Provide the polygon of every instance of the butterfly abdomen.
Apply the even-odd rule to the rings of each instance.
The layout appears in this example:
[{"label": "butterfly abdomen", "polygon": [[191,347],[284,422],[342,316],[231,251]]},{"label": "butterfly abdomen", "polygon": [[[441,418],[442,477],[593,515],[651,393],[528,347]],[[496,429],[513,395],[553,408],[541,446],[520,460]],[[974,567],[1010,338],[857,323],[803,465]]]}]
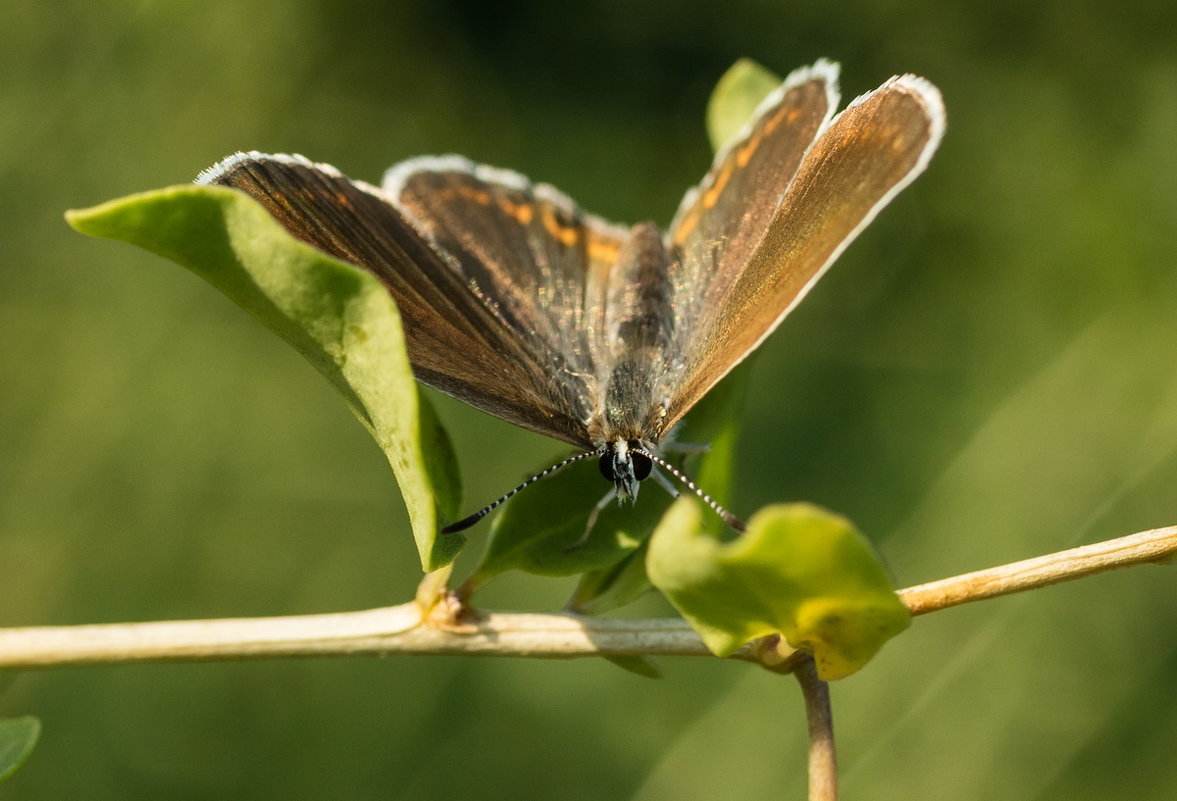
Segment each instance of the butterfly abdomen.
[{"label": "butterfly abdomen", "polygon": [[607,355],[606,362],[597,366],[604,392],[602,430],[606,440],[646,438],[651,434],[646,423],[652,414],[658,416],[651,392],[655,378],[663,369],[663,355],[673,341],[674,327],[667,267],[668,257],[661,234],[652,222],[633,226],[609,273],[605,318],[602,334],[605,340],[597,352]]}]

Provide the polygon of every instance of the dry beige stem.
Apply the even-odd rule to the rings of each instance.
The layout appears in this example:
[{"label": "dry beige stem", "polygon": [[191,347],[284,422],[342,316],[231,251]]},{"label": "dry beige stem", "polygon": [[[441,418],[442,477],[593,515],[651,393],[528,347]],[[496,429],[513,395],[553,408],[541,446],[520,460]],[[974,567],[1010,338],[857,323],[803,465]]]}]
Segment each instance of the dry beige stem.
[{"label": "dry beige stem", "polygon": [[898,591],[898,595],[915,616],[957,605],[1053,584],[1119,568],[1144,563],[1160,563],[1177,557],[1177,525],[1152,530],[1027,560],[936,581]]},{"label": "dry beige stem", "polygon": [[[284,617],[0,629],[0,667],[24,668],[103,663],[215,660],[337,655],[448,654],[550,658],[631,655],[658,656],[709,656],[709,652],[688,625],[680,619],[628,620],[584,617],[568,614],[485,614],[468,619],[440,613],[435,603],[426,622],[417,601],[394,607],[345,613]],[[917,615],[960,604],[1042,586],[1134,564],[1166,561],[1177,555],[1177,527],[1167,527],[901,590],[898,596]],[[772,650],[774,663],[791,662],[788,646],[779,642]],[[735,654],[736,658],[761,662],[762,650],[753,645]]]}]

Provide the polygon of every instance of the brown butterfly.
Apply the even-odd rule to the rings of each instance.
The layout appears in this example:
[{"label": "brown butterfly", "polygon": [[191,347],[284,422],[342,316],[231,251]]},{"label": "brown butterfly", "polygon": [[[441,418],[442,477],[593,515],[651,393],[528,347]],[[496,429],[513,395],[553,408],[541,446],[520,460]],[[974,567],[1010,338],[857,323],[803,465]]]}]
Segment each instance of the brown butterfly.
[{"label": "brown butterfly", "polygon": [[[376,275],[393,295],[404,321],[409,356],[417,379],[506,421],[586,449],[444,531],[465,529],[531,481],[574,461],[595,456],[620,499],[632,499],[656,463],[711,501],[662,458],[657,447],[676,423],[717,383],[769,335],[869,221],[925,168],[943,135],[946,117],[938,89],[911,74],[892,78],[838,114],[837,65],[823,61],[794,72],[765,99],[748,125],[717,156],[702,182],[686,194],[666,236],[648,221],[626,229],[588,214],[550,186],[454,156],[414,158],[389,169],[380,188],[346,178],[337,169],[298,156],[239,153],[202,172],[196,182],[232,186],[256,198],[293,236]],[[731,524],[740,527],[734,516],[710,502]]]}]

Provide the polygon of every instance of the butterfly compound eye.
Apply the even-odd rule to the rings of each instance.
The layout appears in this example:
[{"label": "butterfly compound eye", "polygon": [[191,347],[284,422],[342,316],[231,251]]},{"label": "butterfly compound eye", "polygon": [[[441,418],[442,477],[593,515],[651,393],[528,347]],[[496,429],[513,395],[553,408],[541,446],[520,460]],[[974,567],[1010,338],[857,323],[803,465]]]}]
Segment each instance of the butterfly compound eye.
[{"label": "butterfly compound eye", "polygon": [[634,478],[640,481],[644,480],[649,477],[652,471],[652,462],[648,457],[639,452],[631,452],[630,456]]},{"label": "butterfly compound eye", "polygon": [[615,482],[617,477],[613,467],[613,453],[607,453],[601,456],[598,464],[600,472],[605,479],[611,482]]}]

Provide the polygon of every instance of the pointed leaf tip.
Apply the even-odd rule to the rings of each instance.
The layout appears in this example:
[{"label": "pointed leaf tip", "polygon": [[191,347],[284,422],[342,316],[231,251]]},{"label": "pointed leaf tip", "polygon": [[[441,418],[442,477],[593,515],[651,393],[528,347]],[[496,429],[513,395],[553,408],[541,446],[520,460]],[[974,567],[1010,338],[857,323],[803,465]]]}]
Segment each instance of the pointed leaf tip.
[{"label": "pointed leaf tip", "polygon": [[29,758],[40,736],[41,724],[37,718],[28,716],[8,719],[0,719],[0,783],[15,773],[20,766]]}]

